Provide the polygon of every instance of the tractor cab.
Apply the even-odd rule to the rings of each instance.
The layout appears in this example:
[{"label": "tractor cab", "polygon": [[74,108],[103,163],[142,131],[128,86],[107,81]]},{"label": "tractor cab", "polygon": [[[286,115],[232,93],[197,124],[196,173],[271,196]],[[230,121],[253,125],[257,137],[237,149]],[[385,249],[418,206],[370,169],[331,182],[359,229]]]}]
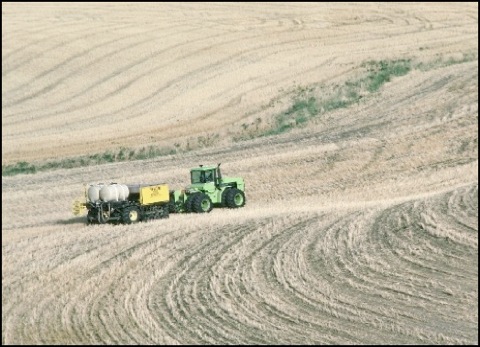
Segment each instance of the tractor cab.
[{"label": "tractor cab", "polygon": [[191,184],[194,185],[210,183],[215,183],[213,184],[218,185],[221,177],[219,166],[206,166],[200,165],[200,167],[191,169]]}]

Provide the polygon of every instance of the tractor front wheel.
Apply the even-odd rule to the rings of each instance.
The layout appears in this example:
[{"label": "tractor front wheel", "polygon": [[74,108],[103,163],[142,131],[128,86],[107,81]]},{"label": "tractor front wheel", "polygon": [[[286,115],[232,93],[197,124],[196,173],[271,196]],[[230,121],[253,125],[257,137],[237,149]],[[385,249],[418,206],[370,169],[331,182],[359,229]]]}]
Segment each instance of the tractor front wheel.
[{"label": "tractor front wheel", "polygon": [[246,200],[244,192],[236,188],[232,188],[234,189],[229,189],[227,193],[226,194],[226,205],[230,208],[236,208],[243,207],[245,204]]},{"label": "tractor front wheel", "polygon": [[197,196],[193,202],[192,206],[192,210],[197,213],[207,213],[211,211],[213,207],[213,205],[211,199],[206,194],[202,193]]}]

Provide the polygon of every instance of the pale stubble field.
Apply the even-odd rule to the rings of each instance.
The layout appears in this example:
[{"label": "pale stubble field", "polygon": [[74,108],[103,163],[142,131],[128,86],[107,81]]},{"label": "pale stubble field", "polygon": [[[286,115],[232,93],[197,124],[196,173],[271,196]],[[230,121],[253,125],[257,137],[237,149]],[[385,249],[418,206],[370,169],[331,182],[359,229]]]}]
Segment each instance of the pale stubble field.
[{"label": "pale stubble field", "polygon": [[[478,5],[473,3],[445,4],[212,3],[104,4],[2,3],[2,165],[23,161],[36,164],[51,160],[152,145],[176,148],[176,153],[154,158],[2,177],[2,344],[478,344]],[[245,177],[247,205],[239,210],[214,209],[210,214],[172,214],[169,219],[131,225],[85,225],[85,219],[71,215],[71,202],[83,193],[83,183],[116,181],[121,183],[166,182],[174,189],[187,185],[190,167],[221,162],[224,175]],[[409,69],[389,77],[377,88],[372,88],[372,65],[407,60]]]}]

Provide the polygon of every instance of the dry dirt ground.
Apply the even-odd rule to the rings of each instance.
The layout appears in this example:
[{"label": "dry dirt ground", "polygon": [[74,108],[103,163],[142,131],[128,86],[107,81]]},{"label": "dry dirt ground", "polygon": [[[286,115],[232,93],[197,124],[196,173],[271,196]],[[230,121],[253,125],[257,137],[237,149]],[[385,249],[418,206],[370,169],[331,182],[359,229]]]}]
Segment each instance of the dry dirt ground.
[{"label": "dry dirt ground", "polygon": [[[96,153],[122,146],[176,146],[177,153],[152,159],[2,177],[2,344],[478,344],[478,3],[355,4],[309,3],[110,3],[2,3],[2,164],[39,161]],[[83,193],[83,183],[116,181],[120,183],[165,182],[178,189],[188,184],[190,167],[221,162],[224,175],[245,177],[247,205],[239,210],[214,209],[210,214],[173,214],[169,219],[131,225],[85,225],[85,219],[71,215],[71,201]],[[276,116],[291,108],[294,98],[306,96],[318,100],[319,114],[271,136],[257,136],[274,125]],[[409,72],[392,78],[377,90],[366,91],[359,81],[368,73],[368,62],[400,61],[409,61]],[[319,102],[324,94],[337,101],[351,100],[341,93],[348,86],[357,86],[362,97],[344,107],[329,108]]]}]

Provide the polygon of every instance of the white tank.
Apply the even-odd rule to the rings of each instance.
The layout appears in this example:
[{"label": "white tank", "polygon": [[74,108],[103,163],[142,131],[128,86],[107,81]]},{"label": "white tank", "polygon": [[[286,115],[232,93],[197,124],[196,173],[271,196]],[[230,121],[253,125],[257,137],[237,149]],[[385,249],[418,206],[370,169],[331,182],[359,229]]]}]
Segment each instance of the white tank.
[{"label": "white tank", "polygon": [[99,193],[100,199],[105,202],[116,201],[118,201],[118,192],[117,187],[111,184],[103,187],[101,189]]},{"label": "white tank", "polygon": [[99,200],[100,198],[99,192],[104,185],[103,183],[99,183],[101,184],[96,184],[90,185],[90,186],[87,191],[87,196],[89,201],[91,202],[95,202]]},{"label": "white tank", "polygon": [[119,191],[119,200],[123,201],[128,199],[129,193],[129,191],[128,186],[127,186],[123,184],[119,184],[118,183],[117,188]]},{"label": "white tank", "polygon": [[107,185],[101,188],[99,192],[99,197],[102,201],[106,202],[117,201],[123,201],[127,199],[129,194],[128,187],[125,185],[113,183],[114,184]]},{"label": "white tank", "polygon": [[125,194],[125,200],[128,200],[130,192],[129,193],[129,189],[127,185],[123,185],[124,190]]}]

